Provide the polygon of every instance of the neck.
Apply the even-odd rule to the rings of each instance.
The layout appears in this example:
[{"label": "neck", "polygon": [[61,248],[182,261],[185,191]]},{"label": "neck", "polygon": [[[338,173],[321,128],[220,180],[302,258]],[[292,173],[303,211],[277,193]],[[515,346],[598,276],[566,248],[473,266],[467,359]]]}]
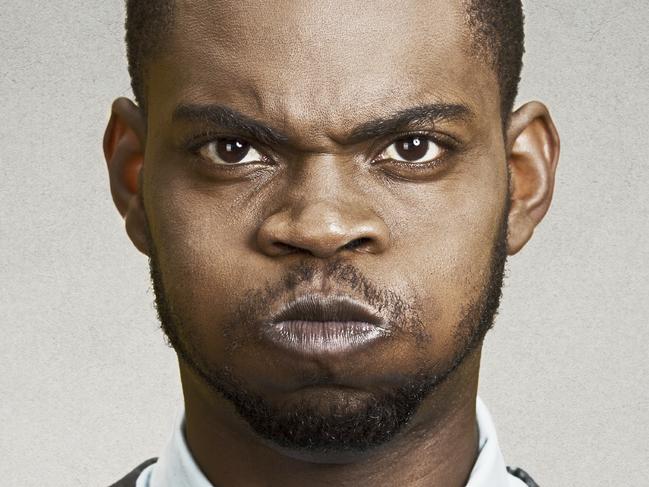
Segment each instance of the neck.
[{"label": "neck", "polygon": [[460,366],[425,400],[408,426],[391,442],[344,463],[318,463],[296,459],[260,440],[237,415],[232,405],[210,389],[182,363],[180,368],[185,400],[185,436],[190,451],[201,470],[215,487],[278,485],[289,487],[309,485],[314,487],[334,485],[359,487],[401,485],[435,487],[465,486],[477,456],[478,440],[475,405],[480,355],[480,347],[468,355]]}]

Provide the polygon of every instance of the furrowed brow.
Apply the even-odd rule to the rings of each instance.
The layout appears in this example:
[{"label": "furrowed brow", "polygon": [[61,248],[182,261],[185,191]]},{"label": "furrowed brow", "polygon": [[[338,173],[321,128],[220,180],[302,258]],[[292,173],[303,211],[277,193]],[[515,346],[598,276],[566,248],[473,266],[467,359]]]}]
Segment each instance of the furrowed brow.
[{"label": "furrowed brow", "polygon": [[227,129],[258,141],[268,145],[278,145],[288,142],[287,136],[266,125],[236,111],[228,107],[220,105],[203,105],[181,104],[174,111],[172,117],[173,122],[179,120],[206,122],[223,129]]},{"label": "furrowed brow", "polygon": [[352,130],[346,142],[353,144],[373,138],[388,135],[408,127],[415,127],[419,125],[445,121],[463,120],[464,121],[473,118],[473,114],[468,106],[459,104],[428,104],[405,109],[397,112],[388,116],[365,122],[352,129]]}]

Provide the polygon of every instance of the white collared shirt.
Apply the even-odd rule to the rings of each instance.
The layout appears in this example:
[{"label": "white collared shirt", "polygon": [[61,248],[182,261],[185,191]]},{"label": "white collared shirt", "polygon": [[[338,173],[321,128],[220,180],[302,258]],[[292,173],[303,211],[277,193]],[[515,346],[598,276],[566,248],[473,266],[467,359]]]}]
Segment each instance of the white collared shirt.
[{"label": "white collared shirt", "polygon": [[[137,479],[136,487],[214,487],[203,474],[194,460],[188,448],[184,435],[184,408],[181,406],[177,415],[173,431],[165,449],[157,461],[144,469]],[[479,454],[472,470],[466,487],[526,487],[524,482],[508,473],[499,445],[493,420],[483,401],[478,396],[476,406],[476,411],[479,434]]]}]

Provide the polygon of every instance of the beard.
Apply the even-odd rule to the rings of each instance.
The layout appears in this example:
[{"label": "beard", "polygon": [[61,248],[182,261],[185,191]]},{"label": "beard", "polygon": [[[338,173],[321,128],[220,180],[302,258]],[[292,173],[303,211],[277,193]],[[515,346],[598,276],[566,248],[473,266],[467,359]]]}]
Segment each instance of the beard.
[{"label": "beard", "polygon": [[[470,353],[480,346],[487,331],[492,327],[500,302],[507,252],[507,218],[511,201],[508,194],[497,237],[493,243],[487,277],[481,286],[477,298],[462,307],[463,316],[454,329],[454,352],[452,358],[441,371],[424,368],[403,378],[398,385],[380,394],[367,395],[360,401],[321,401],[317,404],[307,401],[278,406],[252,390],[227,366],[216,369],[208,365],[198,352],[185,323],[174,311],[164,287],[155,245],[147,226],[147,237],[150,253],[149,262],[157,312],[168,345],[174,349],[182,361],[215,392],[230,402],[240,416],[261,438],[281,447],[296,451],[319,453],[363,452],[389,442],[407,425],[422,403],[441,383],[459,367]],[[243,323],[257,312],[261,313],[268,308],[268,301],[263,299],[246,301],[246,311],[230,323]],[[413,322],[406,308],[393,302],[383,302],[381,307],[395,309],[392,319]],[[347,264],[343,270],[348,282],[360,274]],[[368,302],[377,302],[377,296],[367,294]],[[310,266],[302,276],[308,280]],[[240,345],[232,342],[230,351]],[[230,335],[226,324],[223,335]],[[386,293],[379,293],[380,299],[385,299]],[[364,281],[359,288],[368,289]],[[300,280],[291,275],[292,282]]]}]

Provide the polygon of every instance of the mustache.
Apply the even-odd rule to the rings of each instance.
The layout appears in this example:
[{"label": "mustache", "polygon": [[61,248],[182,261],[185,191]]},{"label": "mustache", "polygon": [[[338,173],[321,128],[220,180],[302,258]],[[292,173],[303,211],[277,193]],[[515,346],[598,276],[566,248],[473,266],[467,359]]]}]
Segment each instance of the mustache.
[{"label": "mustache", "polygon": [[[379,288],[355,266],[341,258],[324,262],[316,262],[312,260],[304,259],[287,268],[279,281],[265,284],[265,286],[247,290],[242,293],[244,297],[239,304],[231,321],[225,325],[225,332],[232,336],[252,333],[273,316],[274,310],[278,310],[296,294],[315,291],[326,294],[346,295],[376,311],[395,332],[405,332],[422,340],[428,338],[421,316],[420,308],[416,297],[405,298],[393,290]],[[244,328],[235,332],[235,328]]]}]

